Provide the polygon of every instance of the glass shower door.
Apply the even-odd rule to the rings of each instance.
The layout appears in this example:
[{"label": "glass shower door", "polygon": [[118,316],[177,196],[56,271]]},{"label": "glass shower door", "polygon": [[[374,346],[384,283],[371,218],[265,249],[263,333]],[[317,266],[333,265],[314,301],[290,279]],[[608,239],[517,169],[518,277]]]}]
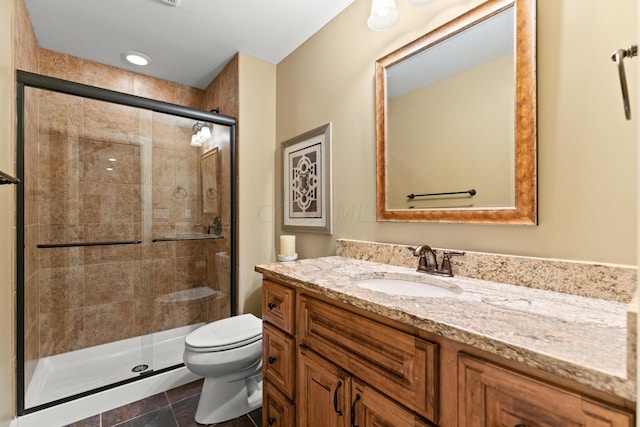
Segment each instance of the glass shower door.
[{"label": "glass shower door", "polygon": [[[235,121],[231,118],[18,71],[18,176],[24,185],[18,188],[18,248],[18,291],[18,402],[20,415],[182,365],[185,334],[203,324],[232,314],[235,305],[233,195]],[[212,136],[199,146],[190,145],[195,125],[208,127]]]}]

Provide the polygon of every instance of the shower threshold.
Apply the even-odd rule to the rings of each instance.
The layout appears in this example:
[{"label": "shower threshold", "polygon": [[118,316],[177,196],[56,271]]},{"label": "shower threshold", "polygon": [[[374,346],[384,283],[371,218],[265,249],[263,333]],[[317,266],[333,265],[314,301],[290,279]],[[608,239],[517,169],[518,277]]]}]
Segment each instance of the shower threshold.
[{"label": "shower threshold", "polygon": [[[204,324],[200,323],[139,337],[123,340],[43,358],[39,360],[32,379],[25,396],[25,408],[31,408],[120,382],[128,379],[146,375],[154,371],[183,363],[184,339],[188,333]],[[148,365],[148,369],[140,370],[140,365]]]}]

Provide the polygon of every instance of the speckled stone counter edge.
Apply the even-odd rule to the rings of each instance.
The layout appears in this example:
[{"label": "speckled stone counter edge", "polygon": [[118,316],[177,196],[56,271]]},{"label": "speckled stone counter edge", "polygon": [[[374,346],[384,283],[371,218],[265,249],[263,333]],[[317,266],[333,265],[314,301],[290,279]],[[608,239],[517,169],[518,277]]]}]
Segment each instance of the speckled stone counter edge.
[{"label": "speckled stone counter edge", "polygon": [[[637,283],[637,267],[587,263],[583,262],[514,256],[466,251],[464,256],[451,258],[452,268],[454,275],[540,289],[625,303],[630,303],[636,291]],[[411,268],[417,267],[417,260],[407,245],[403,245],[339,239],[337,243],[336,255],[351,258]],[[442,248],[436,248],[440,259]]]},{"label": "speckled stone counter edge", "polygon": [[[628,319],[627,359],[628,375],[634,377],[637,373],[637,310],[632,302],[637,289],[637,267],[580,262],[465,251],[465,256],[452,258],[452,268],[455,275],[546,290],[619,302],[629,304]],[[342,239],[338,239],[336,254],[346,257],[405,267],[413,268],[417,266],[417,261],[407,245],[403,245]],[[442,250],[438,250],[441,256]]]},{"label": "speckled stone counter edge", "polygon": [[[356,264],[360,261],[353,258],[354,264],[343,257],[327,257],[288,263],[276,263],[256,266],[255,270],[267,278],[312,291],[337,300],[384,316],[435,334],[476,347],[554,374],[633,401],[636,397],[635,375],[629,375],[624,358],[621,366],[617,364],[618,356],[608,357],[609,353],[600,346],[595,354],[588,346],[593,344],[579,339],[573,343],[565,341],[563,324],[580,311],[575,309],[586,304],[586,309],[604,304],[598,312],[603,315],[602,319],[588,318],[577,318],[578,332],[582,320],[597,327],[598,322],[611,316],[612,330],[621,329],[626,334],[626,326],[619,324],[615,314],[616,308],[607,304],[625,305],[618,302],[609,302],[603,299],[595,299],[591,302],[580,300],[571,301],[572,295],[553,292],[557,297],[547,294],[532,294],[544,299],[543,307],[549,304],[569,304],[556,313],[564,313],[557,319],[553,316],[540,323],[534,321],[537,314],[529,312],[535,317],[525,316],[533,322],[519,325],[524,328],[517,335],[512,335],[499,324],[506,318],[511,319],[527,306],[507,306],[508,313],[502,313],[503,309],[493,303],[503,300],[505,295],[519,301],[528,299],[526,290],[539,291],[532,288],[513,286],[509,289],[498,283],[483,282],[483,287],[491,286],[492,290],[478,298],[472,296],[480,290],[476,286],[466,289],[467,299],[457,299],[453,302],[429,300],[417,305],[409,297],[407,305],[402,297],[392,299],[352,285],[348,279],[364,269],[369,276],[380,269],[381,263]],[[482,312],[498,316],[495,322],[475,322]],[[527,337],[540,335],[538,328],[542,325],[543,329],[540,342],[536,341],[535,346]],[[489,303],[491,310],[472,311],[477,302],[480,306]],[[626,345],[626,338],[616,344],[616,349]],[[558,341],[554,331],[560,331],[563,339]],[[459,276],[458,285],[463,286],[465,278]],[[447,312],[450,306],[453,311],[454,321]],[[608,339],[600,336],[603,343]],[[512,288],[522,288],[521,292]],[[462,313],[472,313],[467,317]],[[473,328],[465,320],[472,322]]]}]

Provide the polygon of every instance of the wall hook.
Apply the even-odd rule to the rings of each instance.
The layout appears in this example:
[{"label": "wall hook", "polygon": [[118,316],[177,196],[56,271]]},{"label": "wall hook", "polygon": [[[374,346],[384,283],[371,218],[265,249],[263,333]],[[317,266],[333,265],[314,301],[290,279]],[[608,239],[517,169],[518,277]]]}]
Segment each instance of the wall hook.
[{"label": "wall hook", "polygon": [[631,114],[629,97],[626,76],[623,62],[624,58],[631,58],[637,56],[638,52],[638,45],[633,45],[626,49],[618,49],[612,53],[611,59],[617,64],[618,68],[622,92],[625,115],[627,120],[631,120]]}]

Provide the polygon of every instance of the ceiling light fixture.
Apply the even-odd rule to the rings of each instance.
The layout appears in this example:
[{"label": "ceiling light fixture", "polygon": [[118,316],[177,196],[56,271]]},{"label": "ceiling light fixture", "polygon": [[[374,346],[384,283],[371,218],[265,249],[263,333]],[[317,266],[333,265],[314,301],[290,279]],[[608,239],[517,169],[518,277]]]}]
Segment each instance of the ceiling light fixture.
[{"label": "ceiling light fixture", "polygon": [[370,29],[374,31],[381,31],[389,28],[395,24],[399,20],[399,15],[395,1],[396,0],[372,0],[371,13],[367,21],[367,24]]},{"label": "ceiling light fixture", "polygon": [[148,64],[152,60],[148,56],[142,53],[134,51],[127,51],[123,53],[124,59],[128,62],[134,65],[140,66],[144,66]]},{"label": "ceiling light fixture", "polygon": [[[382,31],[388,29],[397,23],[399,19],[399,13],[396,5],[395,0],[372,0],[371,13],[367,21],[367,24],[370,29],[374,31]],[[409,0],[410,3],[419,6],[426,4],[433,0]]]}]

